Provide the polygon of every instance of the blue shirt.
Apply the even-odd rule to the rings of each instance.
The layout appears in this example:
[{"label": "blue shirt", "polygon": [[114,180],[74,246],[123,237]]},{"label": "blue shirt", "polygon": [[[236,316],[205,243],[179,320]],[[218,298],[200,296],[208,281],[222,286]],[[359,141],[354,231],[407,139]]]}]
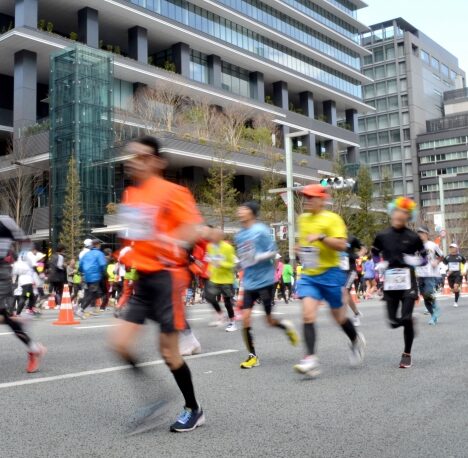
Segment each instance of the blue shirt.
[{"label": "blue shirt", "polygon": [[261,223],[256,223],[249,228],[245,228],[236,234],[235,241],[237,248],[237,255],[240,260],[241,266],[244,271],[243,281],[245,290],[257,290],[274,284],[274,275],[275,271],[273,259],[268,259],[263,261],[255,262],[255,256],[263,254],[267,252],[276,252],[277,248],[275,243],[271,238],[270,230],[267,226]]},{"label": "blue shirt", "polygon": [[105,256],[103,252],[99,249],[93,248],[84,255],[80,261],[79,265],[79,269],[84,275],[84,279],[86,283],[91,283],[100,282],[102,279],[107,266],[107,261]]}]

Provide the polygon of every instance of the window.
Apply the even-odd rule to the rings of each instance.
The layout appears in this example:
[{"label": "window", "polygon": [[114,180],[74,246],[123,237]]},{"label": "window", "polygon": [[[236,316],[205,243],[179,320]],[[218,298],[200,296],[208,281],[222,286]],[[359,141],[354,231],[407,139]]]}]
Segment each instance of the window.
[{"label": "window", "polygon": [[368,163],[367,156],[366,152],[361,151],[360,154],[359,160],[361,164],[366,164]]},{"label": "window", "polygon": [[405,146],[404,149],[404,158],[407,159],[411,159],[412,156],[411,151],[411,147],[409,146]]},{"label": "window", "polygon": [[406,63],[404,62],[400,62],[399,65],[399,74],[401,75],[405,75],[406,73]]},{"label": "window", "polygon": [[401,130],[398,129],[390,131],[390,140],[393,144],[395,142],[399,142],[401,141],[400,136],[400,131]]},{"label": "window", "polygon": [[385,98],[381,98],[383,99],[377,99],[376,104],[376,108],[378,112],[387,111],[387,99]]},{"label": "window", "polygon": [[365,132],[366,129],[365,124],[365,119],[360,118],[358,121],[358,128],[359,132]]},{"label": "window", "polygon": [[401,162],[400,164],[392,164],[392,169],[393,177],[397,178],[401,178],[403,175],[402,166]]},{"label": "window", "polygon": [[449,70],[447,66],[443,64],[441,64],[440,69],[442,75],[448,78],[449,76]]},{"label": "window", "polygon": [[368,77],[374,79],[374,69],[372,67],[363,70],[363,74]]},{"label": "window", "polygon": [[439,90],[434,88],[433,90],[434,94],[440,97],[441,95],[442,97],[442,94]]},{"label": "window", "polygon": [[388,108],[389,110],[393,110],[398,109],[399,105],[398,104],[398,97],[396,96],[392,96],[388,98]]},{"label": "window", "polygon": [[374,48],[373,52],[374,58],[374,62],[382,62],[384,59],[384,51],[382,47],[377,47],[379,48]]},{"label": "window", "polygon": [[397,80],[395,79],[391,80],[388,80],[387,83],[387,93],[389,93],[389,94],[397,92]]},{"label": "window", "polygon": [[368,160],[370,164],[374,164],[379,163],[379,159],[378,150],[370,150],[369,152],[368,150],[368,155],[369,159]]},{"label": "window", "polygon": [[394,63],[390,64],[387,64],[386,67],[386,77],[392,77],[396,76],[396,64]]},{"label": "window", "polygon": [[366,135],[360,135],[359,138],[360,147],[362,148],[367,146],[367,139]]},{"label": "window", "polygon": [[404,193],[403,186],[403,182],[401,181],[395,181],[393,184],[393,188],[394,194],[399,195],[403,194]]},{"label": "window", "polygon": [[400,80],[400,91],[402,92],[406,92],[407,90],[407,79],[405,78],[401,79]]},{"label": "window", "polygon": [[[378,183],[374,183],[373,185],[372,192],[372,196],[375,197],[380,197],[380,184]],[[378,179],[378,178],[379,177],[375,178]]]},{"label": "window", "polygon": [[380,154],[381,162],[386,162],[390,161],[390,152],[389,148],[384,148],[380,149]]},{"label": "window", "polygon": [[425,63],[429,64],[430,62],[430,54],[423,50],[421,50],[420,54],[421,58]]},{"label": "window", "polygon": [[371,134],[368,134],[367,137],[367,141],[368,147],[377,146],[377,134],[375,133]]},{"label": "window", "polygon": [[386,84],[385,82],[381,82],[376,84],[376,96],[381,96],[386,94],[387,93]]},{"label": "window", "polygon": [[455,80],[457,76],[457,73],[452,70],[450,70],[450,78],[451,80]]},{"label": "window", "polygon": [[371,98],[375,97],[375,89],[373,84],[365,86],[364,85],[363,90],[364,98]]},{"label": "window", "polygon": [[387,115],[380,115],[382,116],[378,116],[378,128],[380,129],[384,129],[389,127],[389,124]]},{"label": "window", "polygon": [[439,71],[439,62],[436,58],[432,57],[431,58],[431,65],[435,70]]},{"label": "window", "polygon": [[439,81],[441,80],[440,76],[434,73],[432,75],[435,79]]},{"label": "window", "polygon": [[375,167],[371,167],[370,171],[371,173],[371,178],[374,180],[378,180],[380,177],[379,167],[377,166],[373,166]]},{"label": "window", "polygon": [[401,101],[402,107],[408,107],[408,95],[402,95],[401,97]]},{"label": "window", "polygon": [[413,181],[407,181],[406,185],[407,189],[407,194],[413,194],[414,192],[414,185]]},{"label": "window", "polygon": [[408,125],[409,123],[409,112],[403,112],[402,115],[402,125]]},{"label": "window", "polygon": [[377,127],[376,122],[376,117],[371,117],[367,118],[367,130],[369,131],[376,130]]},{"label": "window", "polygon": [[364,55],[363,61],[363,65],[369,65],[373,63],[373,56],[371,55],[366,55],[365,57]]},{"label": "window", "polygon": [[391,150],[391,161],[400,161],[402,158],[402,152],[400,147],[398,146],[396,147],[392,147]]},{"label": "window", "polygon": [[405,128],[404,130],[403,128],[403,137],[404,141],[409,141],[411,139],[410,136],[410,130],[409,128]]},{"label": "window", "polygon": [[397,113],[391,113],[389,116],[389,123],[390,127],[398,127],[400,124],[399,114]]},{"label": "window", "polygon": [[411,177],[413,175],[412,164],[410,163],[406,163],[405,166],[405,176],[407,177]]},{"label": "window", "polygon": [[378,133],[379,145],[384,145],[389,143],[389,135],[388,131],[383,131]]},{"label": "window", "polygon": [[395,51],[393,43],[392,45],[390,45],[386,46],[385,50],[386,56],[386,60],[390,60],[395,59]]},{"label": "window", "polygon": [[381,79],[386,77],[385,68],[384,64],[379,66],[375,67],[374,72],[375,70],[375,79]]},{"label": "window", "polygon": [[404,44],[402,43],[398,43],[397,48],[397,54],[399,58],[402,57],[404,57]]}]

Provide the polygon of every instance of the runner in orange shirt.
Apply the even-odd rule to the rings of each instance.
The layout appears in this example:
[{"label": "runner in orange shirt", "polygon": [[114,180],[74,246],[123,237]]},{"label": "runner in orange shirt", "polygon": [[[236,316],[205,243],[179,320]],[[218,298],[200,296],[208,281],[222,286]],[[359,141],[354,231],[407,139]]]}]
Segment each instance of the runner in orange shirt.
[{"label": "runner in orange shirt", "polygon": [[[135,156],[126,163],[136,186],[126,189],[119,214],[121,224],[126,228],[120,235],[131,248],[122,254],[121,260],[127,267],[136,267],[138,274],[134,295],[130,299],[119,323],[112,336],[111,343],[116,352],[136,369],[138,365],[130,350],[147,318],[160,324],[160,351],[185,399],[185,407],[173,425],[171,431],[182,432],[191,431],[205,423],[204,412],[195,397],[190,369],[180,355],[178,343],[179,332],[185,329],[183,292],[187,288],[190,277],[188,270],[188,250],[197,239],[202,219],[191,194],[188,189],[168,181],[161,176],[168,163],[160,152],[159,143],[154,137],[145,136],[128,144],[128,151]],[[156,406],[151,416],[155,417],[159,410]],[[164,399],[154,405],[161,407]]]}]

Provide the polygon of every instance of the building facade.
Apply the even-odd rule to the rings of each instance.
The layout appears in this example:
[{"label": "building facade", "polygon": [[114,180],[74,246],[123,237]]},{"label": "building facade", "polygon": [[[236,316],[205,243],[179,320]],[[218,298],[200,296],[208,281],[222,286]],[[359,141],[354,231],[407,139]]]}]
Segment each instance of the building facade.
[{"label": "building facade", "polygon": [[[78,157],[81,180],[87,183],[88,194],[103,196],[84,207],[87,230],[103,224],[105,200],[116,201],[123,186],[123,153],[106,134],[96,137],[98,129],[117,131],[116,125],[126,125],[130,133],[127,139],[141,131],[138,120],[131,117],[133,96],[143,87],[156,88],[169,83],[180,90],[186,98],[203,98],[219,108],[236,105],[269,115],[277,126],[276,147],[284,149],[284,135],[298,131],[304,134],[294,139],[296,162],[294,174],[298,180],[317,180],[332,169],[332,161],[342,155],[356,161],[359,144],[357,115],[373,109],[362,101],[362,86],[372,80],[361,72],[360,59],[371,54],[360,43],[360,34],[369,29],[357,20],[357,10],[367,5],[360,0],[277,0],[270,2],[255,0],[224,0],[217,2],[205,0],[3,0],[0,4],[0,60],[2,64],[0,78],[0,179],[14,176],[18,168],[42,170],[32,189],[34,204],[31,227],[34,232],[45,228],[49,213],[53,215],[55,227],[61,216],[61,197],[64,191],[63,173],[67,158],[73,150]],[[168,136],[165,146],[171,158],[173,178],[202,182],[212,159],[209,147],[182,140],[176,132]],[[258,158],[239,153],[234,155],[237,176],[236,184],[243,193],[254,185],[264,169]],[[13,135],[15,139],[34,136],[25,158],[18,164],[12,164],[8,144]],[[103,172],[89,173],[89,162],[99,160],[111,165],[111,176],[103,178]],[[108,68],[109,79],[99,74],[103,68]],[[54,210],[48,212],[49,196]]]},{"label": "building facade", "polygon": [[[426,133],[419,135],[417,139],[422,211],[426,213],[429,220],[434,214],[434,223],[446,229],[450,242],[454,241],[466,249],[468,248],[468,88],[444,92],[444,116],[427,121]],[[445,222],[441,221],[441,201],[440,187],[441,183],[443,187],[443,201],[445,217]]]},{"label": "building facade", "polygon": [[373,55],[363,56],[363,73],[375,81],[363,87],[364,102],[377,110],[359,118],[360,144],[360,162],[369,166],[374,185],[374,196],[381,196],[390,182],[394,195],[406,194],[420,200],[420,182],[418,172],[417,136],[425,131],[427,120],[441,116],[443,112],[443,93],[448,90],[463,87],[465,83],[465,73],[458,67],[458,59],[410,24],[400,18],[370,26],[372,31],[362,34],[361,42]]}]

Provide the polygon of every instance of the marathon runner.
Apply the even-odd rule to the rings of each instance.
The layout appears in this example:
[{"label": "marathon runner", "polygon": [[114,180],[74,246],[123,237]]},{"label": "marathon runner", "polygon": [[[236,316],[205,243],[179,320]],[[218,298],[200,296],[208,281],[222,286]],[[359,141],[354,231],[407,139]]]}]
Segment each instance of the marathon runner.
[{"label": "marathon runner", "polygon": [[249,353],[247,359],[240,364],[240,368],[247,369],[259,366],[260,362],[255,350],[251,321],[251,317],[254,304],[259,298],[263,303],[267,322],[270,326],[282,329],[286,334],[292,345],[297,345],[299,340],[298,336],[291,322],[286,320],[277,320],[271,316],[272,308],[275,269],[273,261],[276,255],[276,244],[272,241],[269,227],[257,221],[259,210],[259,204],[252,201],[245,203],[238,208],[237,215],[242,227],[235,237],[235,241],[237,248],[237,255],[240,261],[240,265],[244,272],[243,277],[244,293],[242,319],[243,323],[243,335],[245,344]]},{"label": "marathon runner", "polygon": [[304,207],[306,211],[298,217],[298,228],[299,238],[298,252],[303,268],[301,278],[298,283],[298,297],[302,299],[304,326],[304,338],[306,345],[306,356],[293,368],[298,372],[313,377],[319,375],[320,371],[319,363],[316,354],[316,334],[315,325],[318,309],[322,300],[327,301],[331,309],[332,316],[341,327],[351,342],[351,354],[350,361],[352,365],[359,365],[364,359],[365,340],[362,334],[357,332],[351,321],[346,317],[346,308],[343,302],[343,292],[346,280],[346,274],[340,267],[340,253],[347,249],[347,237],[345,224],[340,216],[325,209],[326,202],[329,197],[325,187],[316,184],[306,186],[301,192],[305,198]]},{"label": "marathon runner", "polygon": [[458,308],[458,303],[460,295],[460,286],[462,283],[462,265],[466,263],[466,258],[459,253],[459,249],[457,243],[452,243],[449,247],[449,255],[444,258],[443,263],[448,266],[447,277],[450,288],[454,294],[454,302],[453,306]]},{"label": "marathon runner", "polygon": [[[415,266],[426,264],[426,251],[422,241],[418,235],[407,227],[408,223],[415,218],[416,210],[416,203],[408,197],[397,197],[388,207],[392,225],[378,234],[373,242],[372,253],[378,263],[382,257],[386,267],[384,278],[384,298],[387,308],[389,323],[392,328],[404,327],[404,351],[401,357],[400,368],[410,368],[412,364],[411,350],[415,334],[413,316],[415,302],[418,297],[418,291],[415,272]],[[401,307],[401,313],[397,313]]]},{"label": "marathon runner", "polygon": [[428,263],[424,266],[418,267],[416,270],[418,281],[419,290],[423,297],[425,306],[431,317],[429,324],[433,325],[437,324],[441,312],[435,296],[437,287],[440,281],[440,275],[439,264],[443,259],[443,254],[438,245],[430,240],[429,229],[425,226],[421,226],[416,231],[423,242],[427,253]]},{"label": "marathon runner", "polygon": [[195,396],[191,372],[179,352],[179,334],[186,326],[184,301],[183,296],[190,279],[188,268],[188,251],[198,237],[198,226],[203,222],[190,191],[163,178],[162,174],[167,165],[167,160],[161,155],[159,141],[153,137],[145,136],[129,144],[127,148],[132,157],[127,164],[136,186],[126,189],[119,213],[122,225],[126,228],[121,235],[127,245],[131,245],[131,249],[121,252],[120,259],[129,268],[135,267],[138,272],[138,280],[135,285],[135,294],[131,296],[112,338],[112,346],[121,357],[135,368],[139,368],[131,349],[145,321],[149,319],[159,323],[161,330],[159,343],[162,357],[169,368],[185,400],[185,406],[170,429],[175,432],[188,432],[205,423],[203,411]]},{"label": "marathon runner", "polygon": [[358,257],[358,253],[362,248],[362,244],[360,240],[353,235],[349,235],[347,242],[347,250],[340,253],[340,268],[345,271],[347,275],[345,286],[345,302],[353,312],[352,322],[355,327],[361,326],[360,319],[361,313],[358,309],[356,303],[351,295],[351,291],[358,277],[356,265],[356,261]]},{"label": "marathon runner", "polygon": [[21,320],[10,315],[10,304],[13,298],[13,290],[11,265],[13,261],[12,244],[16,241],[20,243],[22,252],[26,247],[27,240],[22,230],[16,224],[13,219],[5,215],[0,215],[0,323],[4,323],[10,327],[18,339],[26,345],[28,353],[28,362],[26,370],[29,374],[38,371],[40,361],[46,352],[46,348],[39,343],[32,340],[25,330]]}]

